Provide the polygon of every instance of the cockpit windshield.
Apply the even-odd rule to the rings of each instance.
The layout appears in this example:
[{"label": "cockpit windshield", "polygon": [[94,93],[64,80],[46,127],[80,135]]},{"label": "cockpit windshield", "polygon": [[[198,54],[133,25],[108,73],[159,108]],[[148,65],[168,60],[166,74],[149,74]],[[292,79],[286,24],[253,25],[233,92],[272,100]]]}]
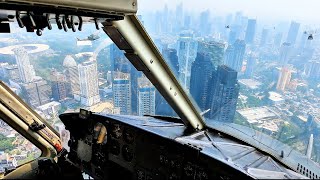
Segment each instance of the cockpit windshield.
[{"label": "cockpit windshield", "polygon": [[[243,141],[259,144],[282,155],[293,151],[306,156],[316,163],[320,163],[320,54],[318,2],[314,0],[300,1],[284,0],[280,2],[275,0],[263,1],[244,0],[240,1],[186,0],[155,1],[141,0],[138,4],[138,17],[142,23],[173,73],[193,102],[209,127],[241,137]],[[63,135],[62,140],[66,146],[68,135],[58,117],[59,113],[78,112],[80,108],[103,113],[142,116],[146,115],[173,116],[177,115],[160,93],[142,72],[136,70],[123,53],[109,38],[104,32],[93,24],[84,24],[82,30],[74,32],[70,29],[61,30],[54,26],[52,30],[43,31],[42,36],[27,32],[16,24],[11,24],[11,34],[0,34],[0,78],[13,90]]]}]

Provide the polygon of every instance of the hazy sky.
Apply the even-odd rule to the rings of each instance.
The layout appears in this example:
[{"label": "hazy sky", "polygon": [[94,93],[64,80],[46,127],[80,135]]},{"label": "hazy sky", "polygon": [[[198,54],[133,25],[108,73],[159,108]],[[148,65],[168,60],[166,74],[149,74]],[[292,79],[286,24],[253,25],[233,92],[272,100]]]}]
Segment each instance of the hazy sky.
[{"label": "hazy sky", "polygon": [[240,11],[242,11],[244,15],[255,18],[261,18],[265,19],[269,18],[274,19],[281,19],[294,20],[302,22],[311,23],[316,26],[320,25],[320,0],[138,0],[139,10],[140,13],[153,11],[162,9],[166,3],[170,9],[174,9],[177,4],[183,2],[185,10],[197,12],[208,9],[215,13],[219,14]]}]

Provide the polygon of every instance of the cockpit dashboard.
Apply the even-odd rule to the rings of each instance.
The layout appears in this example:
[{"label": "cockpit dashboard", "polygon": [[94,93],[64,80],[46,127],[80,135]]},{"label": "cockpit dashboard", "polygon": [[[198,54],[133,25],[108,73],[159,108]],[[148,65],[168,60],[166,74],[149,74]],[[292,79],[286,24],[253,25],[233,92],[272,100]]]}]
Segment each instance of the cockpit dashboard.
[{"label": "cockpit dashboard", "polygon": [[60,115],[60,118],[70,132],[71,136],[68,144],[70,148],[67,158],[70,162],[95,179],[136,179],[140,180],[153,179],[217,179],[229,179],[238,178],[243,179],[266,178],[299,178],[300,176],[294,172],[288,169],[267,155],[248,145],[213,130],[205,130],[197,132],[190,131],[181,123],[175,120],[167,121],[154,117],[141,117],[117,115],[92,114],[84,115],[80,113],[70,113]]}]

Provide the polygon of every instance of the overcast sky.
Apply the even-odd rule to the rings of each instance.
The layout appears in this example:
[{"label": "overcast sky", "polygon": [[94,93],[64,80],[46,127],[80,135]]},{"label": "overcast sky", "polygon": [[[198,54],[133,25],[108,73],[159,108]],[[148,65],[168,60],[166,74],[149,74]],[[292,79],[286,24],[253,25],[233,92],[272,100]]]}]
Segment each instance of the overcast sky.
[{"label": "overcast sky", "polygon": [[[242,11],[244,15],[255,18],[260,18],[265,19],[269,18],[274,19],[280,19],[295,20],[304,23],[309,23],[315,26],[320,25],[320,0],[183,0],[184,8],[190,11],[199,12],[208,9],[217,14],[227,13],[231,12]],[[138,0],[139,9],[139,13],[143,14],[144,12],[148,12],[162,9],[166,3],[170,9],[174,9],[176,5],[183,1],[181,0]]]}]

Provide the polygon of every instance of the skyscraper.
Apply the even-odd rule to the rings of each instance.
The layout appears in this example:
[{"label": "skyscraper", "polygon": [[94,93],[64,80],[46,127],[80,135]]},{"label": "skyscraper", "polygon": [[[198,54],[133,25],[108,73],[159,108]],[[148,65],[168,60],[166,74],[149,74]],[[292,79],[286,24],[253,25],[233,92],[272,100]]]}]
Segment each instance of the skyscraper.
[{"label": "skyscraper", "polygon": [[91,106],[100,102],[99,88],[98,81],[98,77],[97,64],[95,59],[90,58],[89,60],[82,63],[78,65],[80,85],[80,92],[81,104],[85,105],[86,106]]},{"label": "skyscraper", "polygon": [[254,54],[250,54],[248,57],[246,68],[245,75],[246,77],[251,78],[256,67],[257,61],[257,56]]},{"label": "skyscraper", "polygon": [[152,84],[146,77],[143,76],[138,78],[138,105],[137,103],[138,109],[138,114],[139,116],[148,115],[155,115],[155,88]]},{"label": "skyscraper", "polygon": [[179,63],[178,59],[177,52],[175,49],[167,48],[168,49],[163,49],[163,53],[162,53],[164,58],[169,65],[169,66],[173,72],[176,77],[180,76],[179,75]]},{"label": "skyscraper", "polygon": [[35,72],[33,66],[30,64],[29,57],[26,50],[22,47],[18,47],[13,50],[15,54],[16,59],[16,63],[17,63],[20,76],[20,78],[24,83],[28,83],[33,81],[35,76]]},{"label": "skyscraper", "polygon": [[314,61],[308,61],[310,62],[306,63],[304,70],[304,72],[307,78],[312,80],[316,80],[320,78],[320,62]]},{"label": "skyscraper", "polygon": [[51,75],[51,82],[52,92],[53,98],[57,101],[65,99],[67,96],[66,84],[66,80],[65,75],[55,70],[52,70]]},{"label": "skyscraper", "polygon": [[116,72],[114,72],[113,87],[112,85],[113,94],[113,98],[114,108],[120,108],[120,114],[126,115],[130,115],[131,113],[131,88],[130,75],[129,73],[125,73],[118,71]]},{"label": "skyscraper", "polygon": [[276,88],[279,91],[284,91],[290,82],[291,78],[291,73],[292,73],[291,69],[285,66],[283,67],[282,67],[280,72]]},{"label": "skyscraper", "polygon": [[243,60],[246,47],[246,45],[244,41],[242,40],[236,40],[236,42],[232,45],[228,46],[227,51],[226,49],[225,61],[225,65],[226,65],[235,70],[238,72],[241,72],[242,68]]},{"label": "skyscraper", "polygon": [[203,111],[210,107],[206,107],[207,100],[210,96],[208,90],[209,90],[209,86],[212,80],[212,73],[214,69],[211,60],[210,62],[210,57],[206,54],[197,52],[197,55],[196,60],[192,63],[191,74],[190,89],[190,93],[198,105],[201,110]]},{"label": "skyscraper", "polygon": [[20,75],[19,70],[17,65],[10,65],[5,67],[4,66],[4,71],[7,77],[11,80],[16,81],[14,82],[18,82],[22,79],[20,79]]},{"label": "skyscraper", "polygon": [[190,86],[190,82],[191,66],[192,62],[195,60],[197,48],[197,43],[194,39],[193,34],[193,32],[189,31],[185,31],[180,34],[180,36],[178,40],[178,52],[179,68],[180,73],[179,71],[180,78],[179,76],[180,82],[181,82],[183,87],[188,90]]},{"label": "skyscraper", "polygon": [[223,64],[224,52],[225,47],[225,43],[214,41],[205,41],[203,40],[198,42],[198,52],[202,53],[206,53],[208,55],[214,69],[218,68],[216,67]]},{"label": "skyscraper", "polygon": [[286,42],[291,43],[293,45],[295,44],[299,29],[300,25],[300,24],[294,21],[292,21],[290,25],[290,27],[288,33]]},{"label": "skyscraper", "polygon": [[210,86],[212,86],[211,91],[212,96],[211,105],[211,109],[209,113],[209,118],[212,119],[224,122],[232,123],[234,119],[234,116],[236,109],[237,100],[239,95],[239,91],[240,87],[237,80],[237,71],[233,70],[227,66],[223,65],[222,66],[218,66],[218,68],[213,74],[213,78],[211,82]]},{"label": "skyscraper", "polygon": [[23,89],[23,91],[26,93],[27,99],[28,104],[34,107],[37,107],[44,104],[49,103],[52,95],[52,91],[50,85],[48,85],[47,81],[46,81],[42,79],[38,79],[30,83],[25,83],[22,85]]},{"label": "skyscraper", "polygon": [[242,32],[242,28],[241,25],[237,24],[236,25],[232,25],[230,29],[231,29],[229,33],[228,42],[229,44],[233,44],[237,39],[239,39],[240,36]]},{"label": "skyscraper", "polygon": [[113,72],[119,72],[126,73],[130,73],[131,94],[131,113],[132,115],[136,115],[138,114],[137,103],[138,90],[137,83],[137,78],[140,76],[141,72],[138,72],[130,62],[124,55],[118,47],[114,44],[113,45],[112,43],[110,51],[111,50],[110,56],[111,60],[113,63]]},{"label": "skyscraper", "polygon": [[248,22],[246,31],[245,36],[245,40],[246,44],[249,44],[253,43],[255,35],[256,27],[256,19],[248,19]]},{"label": "skyscraper", "polygon": [[72,95],[74,99],[80,101],[80,88],[79,77],[78,66],[76,62],[72,56],[68,55],[64,58],[63,66],[65,69],[65,73],[67,82],[70,83],[70,95]]},{"label": "skyscraper", "polygon": [[306,45],[308,38],[309,34],[306,32],[305,32],[301,34],[301,38],[299,43],[299,47],[300,51],[304,51],[303,50],[306,46]]},{"label": "skyscraper", "polygon": [[260,42],[260,46],[264,46],[267,42],[268,37],[269,33],[269,30],[265,28],[262,30]]},{"label": "skyscraper", "polygon": [[280,48],[280,59],[279,61],[280,65],[284,66],[287,65],[290,59],[292,48],[291,44],[286,42],[282,44]]},{"label": "skyscraper", "polygon": [[273,39],[274,46],[279,47],[282,41],[282,36],[284,35],[280,32],[278,33],[274,36],[274,41]]},{"label": "skyscraper", "polygon": [[211,25],[209,20],[210,12],[211,11],[207,10],[202,12],[201,11],[200,17],[200,21],[199,21],[200,23],[198,29],[199,27],[199,31],[200,31],[202,36],[208,36],[210,35]]}]

